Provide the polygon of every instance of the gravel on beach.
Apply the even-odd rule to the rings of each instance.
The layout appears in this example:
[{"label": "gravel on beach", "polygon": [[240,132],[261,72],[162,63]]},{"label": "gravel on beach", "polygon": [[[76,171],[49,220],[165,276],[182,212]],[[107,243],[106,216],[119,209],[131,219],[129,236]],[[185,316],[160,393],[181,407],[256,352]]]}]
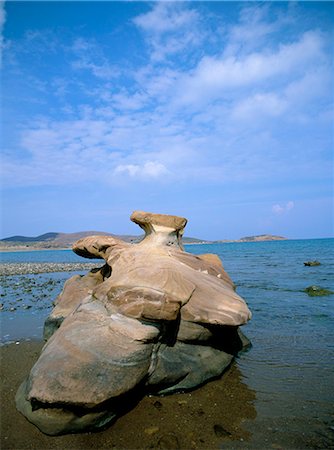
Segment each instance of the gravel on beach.
[{"label": "gravel on beach", "polygon": [[102,266],[104,262],[98,263],[59,263],[39,262],[37,263],[0,263],[0,275],[17,275],[32,274],[45,273],[62,272],[81,271],[86,270],[88,271],[94,268]]}]

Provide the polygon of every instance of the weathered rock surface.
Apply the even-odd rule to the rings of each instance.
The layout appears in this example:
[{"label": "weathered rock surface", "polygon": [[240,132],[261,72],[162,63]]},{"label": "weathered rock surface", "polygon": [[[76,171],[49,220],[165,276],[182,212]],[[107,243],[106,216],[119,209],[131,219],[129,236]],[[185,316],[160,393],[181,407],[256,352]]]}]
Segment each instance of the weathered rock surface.
[{"label": "weathered rock surface", "polygon": [[250,344],[238,327],[249,320],[251,315],[244,301],[235,291],[233,283],[216,255],[194,255],[183,252],[182,235],[187,222],[185,218],[135,211],[130,218],[144,230],[147,236],[138,244],[129,244],[109,236],[92,236],[79,240],[72,249],[82,257],[103,259],[105,264],[83,276],[74,276],[66,282],[62,292],[55,301],[55,306],[45,323],[44,336],[47,341],[39,358],[28,377],[17,392],[16,400],[17,408],[46,434],[59,434],[101,428],[114,419],[124,407],[124,402],[134,398],[141,392],[167,393],[192,389],[215,377],[220,376],[238,352]]}]

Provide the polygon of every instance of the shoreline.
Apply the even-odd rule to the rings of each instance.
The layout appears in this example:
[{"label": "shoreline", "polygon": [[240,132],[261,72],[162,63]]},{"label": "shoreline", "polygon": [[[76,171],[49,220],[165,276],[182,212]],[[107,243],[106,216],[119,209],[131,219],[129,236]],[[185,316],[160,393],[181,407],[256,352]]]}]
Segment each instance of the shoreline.
[{"label": "shoreline", "polygon": [[[281,237],[259,238],[255,238],[244,239],[246,238],[237,239],[232,239],[216,240],[212,241],[208,240],[189,242],[183,242],[183,246],[194,245],[208,245],[215,244],[238,243],[259,243],[270,242],[293,241],[322,240],[334,239],[334,237],[324,237],[302,238],[289,238]],[[27,245],[5,245],[1,244],[0,247],[0,255],[8,253],[38,251],[73,251],[71,246],[63,247],[43,247],[43,245],[36,245],[31,246]],[[134,245],[138,242],[133,242]]]},{"label": "shoreline", "polygon": [[104,263],[101,259],[101,263],[100,261],[94,263],[90,262],[66,263],[52,263],[44,262],[28,263],[30,262],[14,263],[9,262],[7,263],[0,263],[0,276],[24,275],[33,274],[50,273],[61,272],[88,271],[94,268],[102,266]]},{"label": "shoreline", "polygon": [[[8,253],[36,251],[73,251],[71,247],[62,247],[48,248],[40,246],[36,247],[24,246],[9,246],[5,247],[0,247],[0,253]],[[189,242],[183,242],[183,246],[194,245],[205,245],[218,244],[233,243],[256,242],[271,242],[275,241],[288,240],[288,239],[268,239],[264,240],[251,240],[247,241],[243,240],[227,240],[211,241]]]},{"label": "shoreline", "polygon": [[3,246],[5,247],[0,247],[0,254],[2,253],[15,252],[36,251],[58,251],[69,250],[73,251],[71,247],[48,248],[44,247],[39,247],[19,246]]}]

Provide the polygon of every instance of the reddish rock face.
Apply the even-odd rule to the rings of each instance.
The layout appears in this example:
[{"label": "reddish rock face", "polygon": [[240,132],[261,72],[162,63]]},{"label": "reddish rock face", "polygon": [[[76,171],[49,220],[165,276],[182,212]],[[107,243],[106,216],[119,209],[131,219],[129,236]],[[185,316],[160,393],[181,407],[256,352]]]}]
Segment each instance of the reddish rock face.
[{"label": "reddish rock face", "polygon": [[250,320],[251,314],[245,302],[235,291],[233,283],[216,254],[196,256],[183,251],[182,236],[187,219],[179,217],[135,211],[130,218],[146,232],[145,238],[138,244],[129,244],[108,236],[92,236],[79,240],[73,247],[74,252],[84,257],[105,259],[105,265],[81,277],[76,276],[67,281],[45,325],[45,338],[49,339],[25,383],[20,388],[17,395],[17,408],[48,435],[99,428],[117,416],[120,400],[140,386],[159,392],[191,389],[211,378],[220,375],[230,363],[233,357],[246,343],[237,327]]}]

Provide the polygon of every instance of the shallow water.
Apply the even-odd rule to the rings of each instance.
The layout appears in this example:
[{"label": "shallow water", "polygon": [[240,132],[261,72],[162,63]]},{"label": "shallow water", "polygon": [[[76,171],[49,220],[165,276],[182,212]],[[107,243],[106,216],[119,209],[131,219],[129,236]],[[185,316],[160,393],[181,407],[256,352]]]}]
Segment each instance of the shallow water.
[{"label": "shallow water", "polygon": [[[210,252],[219,254],[227,271],[237,286],[237,291],[247,302],[253,314],[253,319],[242,329],[254,344],[250,351],[240,356],[238,364],[244,380],[256,393],[255,405],[257,413],[257,419],[246,424],[252,434],[251,444],[256,448],[265,448],[265,442],[261,437],[269,432],[268,443],[286,448],[334,448],[334,295],[319,297],[311,297],[303,290],[313,284],[334,291],[334,239],[320,239],[255,243],[236,243],[194,247],[186,249],[195,253]],[[321,266],[305,267],[303,262],[319,259]],[[244,448],[244,444],[240,443],[234,448]]]},{"label": "shallow water", "polygon": [[22,275],[0,275],[0,295],[2,308],[0,314],[1,332],[0,339],[0,344],[7,343],[22,339],[42,339],[44,320],[51,311],[53,306],[53,302],[61,291],[66,280],[71,276],[78,274],[82,275],[86,272],[59,272],[55,273],[28,274]]},{"label": "shallow water", "polygon": [[37,262],[52,262],[59,263],[82,262],[83,258],[74,253],[71,249],[65,249],[63,250],[44,250],[40,251],[36,250],[30,251],[0,252],[0,262],[6,263]]},{"label": "shallow water", "polygon": [[[237,286],[237,291],[247,302],[253,314],[252,320],[242,329],[254,344],[251,350],[240,355],[237,362],[243,381],[255,393],[254,405],[257,417],[244,423],[251,436],[247,442],[237,440],[229,448],[334,448],[334,325],[334,295],[311,297],[303,290],[313,284],[334,291],[334,239],[305,240],[246,243],[230,243],[186,246],[186,250],[195,254],[216,253],[221,257],[225,268]],[[43,321],[52,307],[51,302],[60,291],[64,280],[72,274],[43,274],[43,276],[7,277],[5,293],[1,301],[5,307],[1,314],[2,341],[41,336]],[[18,262],[29,261],[75,262],[82,259],[68,251],[3,253],[2,261]],[[38,288],[33,288],[31,292],[20,292],[20,284],[29,286],[30,280],[38,280]],[[318,259],[322,265],[313,267],[305,267],[303,262]],[[31,308],[27,310],[20,308],[18,296],[27,304],[31,304]],[[9,303],[14,304],[17,310],[9,312]],[[13,288],[18,282],[18,290]],[[37,300],[33,300],[32,295],[36,295]]]}]

